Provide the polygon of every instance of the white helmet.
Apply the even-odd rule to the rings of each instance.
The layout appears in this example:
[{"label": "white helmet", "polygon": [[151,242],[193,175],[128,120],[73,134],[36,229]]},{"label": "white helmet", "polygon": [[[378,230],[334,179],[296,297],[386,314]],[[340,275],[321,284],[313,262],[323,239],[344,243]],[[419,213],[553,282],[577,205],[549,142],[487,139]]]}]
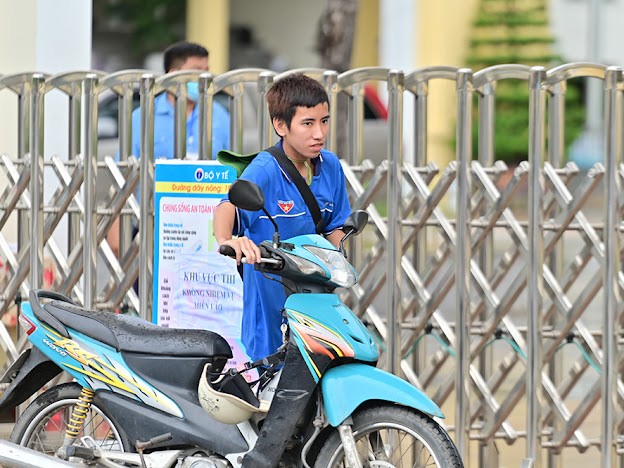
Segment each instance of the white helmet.
[{"label": "white helmet", "polygon": [[210,364],[206,364],[199,382],[198,393],[200,404],[215,420],[227,424],[237,424],[249,419],[255,413],[267,413],[269,404],[265,401],[259,401],[241,374],[229,375],[220,375],[216,381],[211,382],[208,377],[208,368]]}]

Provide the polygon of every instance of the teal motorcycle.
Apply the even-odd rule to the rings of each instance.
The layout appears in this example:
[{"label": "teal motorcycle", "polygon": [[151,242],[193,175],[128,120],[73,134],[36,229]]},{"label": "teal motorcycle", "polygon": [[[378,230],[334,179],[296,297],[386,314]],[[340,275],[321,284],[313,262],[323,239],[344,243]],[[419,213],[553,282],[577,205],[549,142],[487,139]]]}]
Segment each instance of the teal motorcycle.
[{"label": "teal motorcycle", "polygon": [[[351,468],[428,467],[464,467],[453,440],[433,418],[444,418],[438,406],[410,383],[375,367],[380,353],[368,329],[334,292],[337,287],[348,288],[357,283],[357,273],[344,257],[344,239],[361,232],[368,220],[365,211],[355,211],[342,228],[346,235],[338,249],[320,235],[305,235],[281,241],[277,231],[274,239],[259,244],[263,258],[254,268],[280,279],[286,292],[284,342],[275,354],[245,365],[243,369],[224,369],[232,351],[223,337],[210,331],[163,328],[134,317],[81,309],[65,296],[49,291],[31,291],[29,301],[22,304],[20,322],[32,344],[0,380],[9,386],[0,399],[0,412],[10,410],[39,391],[62,370],[72,375],[73,381],[48,388],[33,401],[17,420],[9,442],[0,442],[0,466],[53,466],[51,460],[73,466],[96,463],[108,467],[211,468],[242,467],[347,467]],[[264,196],[255,184],[240,179],[230,188],[230,201],[243,210],[264,210]],[[254,369],[259,377],[249,383],[241,373]],[[233,250],[222,247],[221,254],[232,255]]]}]

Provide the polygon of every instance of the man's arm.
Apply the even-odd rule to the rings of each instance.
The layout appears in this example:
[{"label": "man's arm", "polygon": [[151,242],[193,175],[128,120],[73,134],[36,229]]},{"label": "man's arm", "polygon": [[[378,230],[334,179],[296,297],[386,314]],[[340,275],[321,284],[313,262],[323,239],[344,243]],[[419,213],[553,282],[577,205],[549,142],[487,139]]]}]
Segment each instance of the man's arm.
[{"label": "man's arm", "polygon": [[118,216],[113,223],[110,229],[107,234],[106,238],[108,242],[111,249],[116,257],[119,258],[119,246],[120,222]]},{"label": "man's arm", "polygon": [[235,250],[237,263],[240,264],[242,256],[247,258],[248,263],[254,263],[259,262],[261,256],[260,251],[253,241],[244,236],[233,239],[232,236],[236,212],[236,208],[228,201],[223,201],[216,209],[214,213],[213,228],[214,235],[219,245],[228,245]]}]

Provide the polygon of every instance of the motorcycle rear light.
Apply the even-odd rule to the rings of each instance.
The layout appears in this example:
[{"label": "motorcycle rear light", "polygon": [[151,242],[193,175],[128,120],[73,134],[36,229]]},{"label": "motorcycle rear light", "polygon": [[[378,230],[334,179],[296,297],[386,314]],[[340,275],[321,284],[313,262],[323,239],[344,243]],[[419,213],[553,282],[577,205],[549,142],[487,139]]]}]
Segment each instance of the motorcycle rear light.
[{"label": "motorcycle rear light", "polygon": [[18,320],[21,327],[26,333],[27,335],[31,335],[36,329],[36,327],[27,317],[22,314],[20,314]]}]

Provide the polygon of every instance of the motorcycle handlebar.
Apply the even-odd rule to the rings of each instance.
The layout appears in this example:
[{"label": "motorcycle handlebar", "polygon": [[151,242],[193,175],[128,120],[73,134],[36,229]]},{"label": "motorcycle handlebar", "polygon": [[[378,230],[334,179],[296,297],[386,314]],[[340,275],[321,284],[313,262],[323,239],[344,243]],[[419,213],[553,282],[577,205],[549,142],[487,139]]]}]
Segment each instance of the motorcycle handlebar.
[{"label": "motorcycle handlebar", "polygon": [[[270,264],[277,265],[281,265],[283,261],[274,258],[270,258],[268,253],[260,246],[262,257],[260,260],[260,263]],[[231,246],[227,245],[221,245],[219,248],[219,254],[233,258],[237,257],[236,256],[236,252]],[[241,263],[247,263],[246,258],[244,256],[241,260]]]},{"label": "motorcycle handlebar", "polygon": [[237,256],[235,251],[231,246],[227,245],[221,245],[219,248],[219,252],[220,254],[226,256],[233,257]]}]

